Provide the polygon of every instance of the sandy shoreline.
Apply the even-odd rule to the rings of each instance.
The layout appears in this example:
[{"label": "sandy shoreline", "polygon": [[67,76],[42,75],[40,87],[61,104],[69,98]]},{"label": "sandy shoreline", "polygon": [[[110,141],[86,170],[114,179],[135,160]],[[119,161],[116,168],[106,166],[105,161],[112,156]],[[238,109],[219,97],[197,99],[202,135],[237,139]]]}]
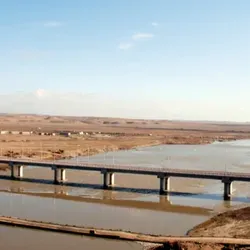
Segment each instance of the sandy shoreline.
[{"label": "sandy shoreline", "polygon": [[[18,140],[24,136],[19,136],[7,143],[3,147],[0,142],[1,156],[16,159],[20,158],[44,160],[51,160],[70,159],[83,156],[91,156],[96,155],[101,153],[105,153],[126,150],[138,150],[136,149],[164,145],[200,145],[209,144],[216,141],[216,138],[210,138],[210,141],[197,140],[187,139],[187,137],[184,141],[182,137],[177,137],[172,141],[165,142],[161,139],[147,139],[135,138],[131,141],[128,140],[128,138],[125,139],[126,143],[120,138],[111,143],[114,143],[106,147],[104,140],[101,144],[99,141],[93,141],[87,144],[85,142],[78,141],[78,139],[70,139],[66,142],[60,138],[54,137],[54,142],[47,143],[43,144],[40,141],[40,148],[38,145],[38,140],[37,136],[29,136],[29,141],[34,145],[30,146],[28,143],[24,144]],[[0,164],[0,171],[6,171],[9,167],[4,164]],[[233,137],[231,138],[225,138],[220,141],[231,141],[236,140],[237,137]],[[75,140],[78,142],[77,147],[66,143],[73,141],[75,144]],[[52,149],[54,144],[59,149]]]},{"label": "sandy shoreline", "polygon": [[[68,138],[54,137],[49,140],[40,140],[41,137],[34,135],[28,137],[28,139],[21,135],[17,136],[5,136],[10,139],[6,139],[4,144],[0,142],[1,156],[13,158],[47,159],[53,159],[57,160],[74,158],[78,156],[92,156],[97,154],[117,151],[128,150],[146,147],[150,147],[160,145],[194,145],[209,144],[215,141],[217,137],[212,137],[208,140],[201,138],[190,137],[190,138],[180,136],[178,137],[165,139],[161,137],[152,137],[147,138],[143,137],[118,137],[107,140],[106,139],[100,140],[84,140],[81,138]],[[226,141],[235,140],[239,137],[232,137],[226,138],[220,141]]]}]

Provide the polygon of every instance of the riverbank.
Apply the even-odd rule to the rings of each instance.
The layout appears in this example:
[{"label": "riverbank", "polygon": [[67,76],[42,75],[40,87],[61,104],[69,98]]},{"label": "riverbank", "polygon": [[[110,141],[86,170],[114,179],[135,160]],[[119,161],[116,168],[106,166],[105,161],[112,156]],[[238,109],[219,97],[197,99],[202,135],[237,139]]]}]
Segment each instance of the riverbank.
[{"label": "riverbank", "polygon": [[250,207],[245,207],[243,208],[237,209],[221,213],[207,221],[199,225],[198,225],[188,232],[188,236],[195,237],[199,236],[210,237],[221,237],[244,238],[250,238]]},{"label": "riverbank", "polygon": [[[209,144],[215,141],[225,141],[245,139],[250,139],[250,130],[246,124],[237,124],[215,123],[157,120],[141,120],[123,119],[105,118],[73,117],[42,116],[32,115],[2,115],[0,118],[0,128],[1,132],[0,137],[0,155],[15,158],[62,159],[73,158],[77,156],[90,156],[111,151],[128,150],[140,147],[151,146],[163,144],[186,145],[190,145]],[[7,131],[12,131],[10,135]]]},{"label": "riverbank", "polygon": [[[166,138],[165,136],[130,136],[98,137],[91,137],[87,138],[81,137],[72,137],[66,138],[58,136],[50,137],[43,137],[36,135],[22,136],[24,135],[2,135],[0,143],[1,152],[1,156],[13,158],[21,158],[51,160],[67,159],[74,158],[78,156],[92,156],[97,154],[123,150],[128,150],[135,149],[139,147],[147,147],[167,144],[176,145],[195,145],[208,144],[218,140],[218,136],[201,137],[195,136],[170,136]],[[238,135],[233,136],[224,136],[219,139],[219,141],[225,141],[236,140],[246,138]],[[0,170],[6,170],[5,166],[0,165]]]},{"label": "riverbank", "polygon": [[[229,238],[237,240],[241,239],[242,243],[244,243],[244,239],[249,240],[250,236],[250,207],[243,207],[245,208],[236,209],[219,214],[204,222],[196,226],[186,234],[192,239],[200,236],[202,240],[208,237],[211,237],[216,240],[221,239],[225,239]],[[242,244],[240,247],[235,241],[232,245],[222,241],[219,243],[212,240],[208,244],[201,241],[195,242],[183,242],[179,241],[172,243],[168,243],[163,246],[152,247],[152,250],[177,249],[197,250],[200,249],[210,249],[221,250],[226,248],[230,250],[237,249],[249,249],[250,243]]]}]

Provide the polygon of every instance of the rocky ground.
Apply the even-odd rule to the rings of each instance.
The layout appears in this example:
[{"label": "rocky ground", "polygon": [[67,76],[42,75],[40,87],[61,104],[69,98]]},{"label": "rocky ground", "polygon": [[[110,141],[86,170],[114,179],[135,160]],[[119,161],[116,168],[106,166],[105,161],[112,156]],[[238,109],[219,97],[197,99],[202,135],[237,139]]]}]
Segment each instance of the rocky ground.
[{"label": "rocky ground", "polygon": [[246,207],[244,208],[238,209],[222,213],[199,225],[194,228],[188,232],[188,236],[193,236],[216,237],[221,237],[244,238],[250,238],[250,207]]},{"label": "rocky ground", "polygon": [[[223,237],[231,238],[250,239],[250,207],[245,207],[243,208],[237,209],[229,211],[222,213],[199,225],[195,227],[188,232],[188,236],[193,237],[208,237],[225,238]],[[156,246],[151,248],[151,250],[163,250],[167,249],[180,250],[180,249],[187,250],[196,250],[200,249],[209,250],[216,250],[229,249],[227,250],[239,249],[243,250],[250,249],[250,246],[225,245],[223,244],[213,244],[211,241],[211,244],[187,243],[174,242],[170,244],[170,243],[163,246]]]}]

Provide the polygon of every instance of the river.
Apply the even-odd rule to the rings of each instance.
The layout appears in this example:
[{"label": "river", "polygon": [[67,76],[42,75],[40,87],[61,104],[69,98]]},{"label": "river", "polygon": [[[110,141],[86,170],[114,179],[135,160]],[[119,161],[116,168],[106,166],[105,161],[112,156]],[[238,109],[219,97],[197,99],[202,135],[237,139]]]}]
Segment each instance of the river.
[{"label": "river", "polygon": [[[70,224],[98,227],[102,228],[119,229],[145,233],[176,235],[183,235],[191,228],[197,224],[206,220],[218,212],[228,209],[232,206],[249,203],[250,199],[249,183],[233,182],[233,199],[229,201],[222,201],[223,186],[221,181],[171,178],[171,193],[167,196],[158,196],[159,181],[156,177],[148,176],[136,176],[124,174],[117,174],[115,179],[116,187],[111,191],[101,189],[101,174],[92,172],[68,171],[67,176],[70,185],[54,186],[51,182],[53,174],[51,170],[39,168],[25,168],[25,181],[21,182],[0,179],[0,214],[2,215]],[[130,164],[154,167],[213,170],[243,172],[248,172],[250,164],[250,140],[217,143],[206,145],[164,145],[125,151],[111,152],[90,157],[79,157],[77,161],[99,162],[121,164]],[[141,249],[141,245],[97,240],[91,240],[87,238],[63,235],[63,241],[61,235],[56,234],[53,238],[50,233],[23,229],[9,228],[1,226],[0,231],[1,249],[15,249],[14,244],[6,235],[23,235],[23,237],[16,237],[24,249],[32,249],[31,244],[39,244],[39,237],[45,238],[49,249],[50,243],[57,249],[54,238],[63,243],[65,239],[70,244],[75,244],[75,249],[78,249],[77,244],[90,244],[88,248],[95,249],[106,244],[108,249]],[[32,238],[32,243],[27,246],[26,238]],[[40,181],[29,181],[34,178]]]}]

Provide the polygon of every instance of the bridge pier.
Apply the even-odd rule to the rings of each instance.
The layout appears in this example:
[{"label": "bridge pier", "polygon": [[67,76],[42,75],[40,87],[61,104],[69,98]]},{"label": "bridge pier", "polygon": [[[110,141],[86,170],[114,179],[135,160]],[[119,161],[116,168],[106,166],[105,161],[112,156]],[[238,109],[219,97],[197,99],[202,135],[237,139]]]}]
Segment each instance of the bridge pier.
[{"label": "bridge pier", "polygon": [[115,177],[114,173],[109,173],[109,186],[114,186]]},{"label": "bridge pier", "polygon": [[160,188],[159,193],[162,194],[167,194],[170,190],[170,178],[169,176],[159,175],[158,177],[160,180]]},{"label": "bridge pier", "polygon": [[226,178],[227,179],[223,179],[222,182],[223,184],[224,182],[224,200],[229,200],[231,199],[232,191],[232,181],[230,179]]},{"label": "bridge pier", "polygon": [[18,173],[17,176],[19,179],[23,178],[23,167],[24,166],[21,165],[17,166]]},{"label": "bridge pier", "polygon": [[54,171],[54,184],[59,184],[59,169],[55,168]]},{"label": "bridge pier", "polygon": [[54,171],[54,184],[58,184],[62,183],[66,181],[66,171],[65,169],[61,169],[55,168],[53,169]]},{"label": "bridge pier", "polygon": [[[23,178],[23,170],[24,166],[22,165],[15,166],[13,163],[9,163],[10,170],[11,174],[11,179],[19,179]],[[17,172],[17,177],[16,174],[16,170]]]},{"label": "bridge pier", "polygon": [[109,189],[107,188],[112,187],[114,186],[114,182],[115,178],[114,173],[106,171],[103,171],[101,172],[103,176],[103,188],[105,189]]},{"label": "bridge pier", "polygon": [[60,169],[60,180],[61,182],[65,182],[66,180],[66,169]]},{"label": "bridge pier", "polygon": [[15,179],[15,167],[13,163],[9,163],[9,165],[11,173],[11,179]]}]

